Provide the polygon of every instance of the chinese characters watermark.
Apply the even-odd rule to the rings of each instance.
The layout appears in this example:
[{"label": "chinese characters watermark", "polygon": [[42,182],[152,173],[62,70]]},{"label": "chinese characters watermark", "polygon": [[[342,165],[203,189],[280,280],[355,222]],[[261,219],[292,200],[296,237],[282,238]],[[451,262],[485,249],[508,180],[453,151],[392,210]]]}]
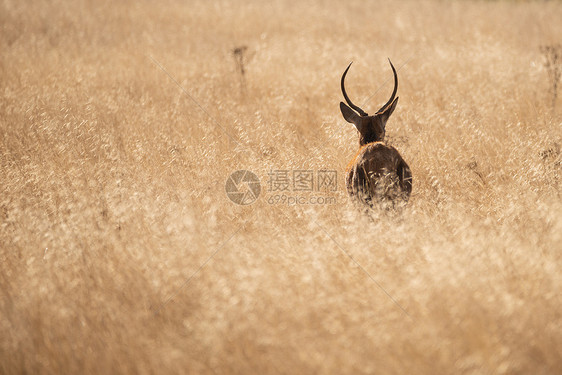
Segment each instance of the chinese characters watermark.
[{"label": "chinese characters watermark", "polygon": [[[276,169],[267,171],[267,177],[266,190],[268,194],[265,201],[269,204],[304,205],[336,204],[336,197],[330,194],[337,191],[338,184],[337,179],[337,171],[324,169],[319,170],[305,169],[290,170],[286,169]],[[231,174],[227,179],[225,187],[226,194],[231,201],[239,205],[248,205],[254,203],[259,197],[261,190],[260,181],[256,174],[246,170],[239,170]]]}]

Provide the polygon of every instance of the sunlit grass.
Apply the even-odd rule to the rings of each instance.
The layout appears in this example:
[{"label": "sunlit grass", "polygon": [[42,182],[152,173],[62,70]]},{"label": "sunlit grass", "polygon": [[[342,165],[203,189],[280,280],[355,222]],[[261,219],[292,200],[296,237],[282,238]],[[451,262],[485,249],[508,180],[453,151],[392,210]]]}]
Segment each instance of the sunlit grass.
[{"label": "sunlit grass", "polygon": [[[562,369],[562,275],[561,127],[560,98],[553,111],[549,78],[539,46],[560,43],[562,6],[556,2],[326,2],[311,4],[285,0],[269,4],[258,2],[99,2],[5,1],[0,7],[0,373],[417,373],[523,373],[552,374]],[[398,67],[400,101],[387,126],[387,137],[413,169],[413,192],[408,207],[397,217],[361,215],[348,200],[343,178],[345,167],[359,147],[355,129],[341,118],[339,79],[348,62],[355,61],[345,84],[354,101],[372,111],[386,101],[393,87],[387,56]],[[323,205],[269,204],[268,178],[272,170],[336,170],[339,189],[326,195],[337,202]],[[242,169],[253,171],[261,179],[262,195],[253,205],[237,206],[228,199],[223,188],[230,173]],[[247,46],[242,80],[234,48]]]}]

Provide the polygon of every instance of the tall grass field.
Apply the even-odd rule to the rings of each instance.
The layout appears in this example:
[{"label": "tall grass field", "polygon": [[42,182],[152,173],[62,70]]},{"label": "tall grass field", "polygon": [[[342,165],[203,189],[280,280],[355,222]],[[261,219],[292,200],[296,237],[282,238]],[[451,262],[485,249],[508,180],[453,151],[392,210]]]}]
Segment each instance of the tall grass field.
[{"label": "tall grass field", "polygon": [[[562,374],[562,155],[562,3],[557,1],[252,1],[233,0],[95,1],[4,0],[0,2],[0,374]],[[345,168],[359,148],[357,130],[341,117],[340,77],[352,60],[345,87],[353,102],[372,115],[391,95],[393,80],[388,57],[397,69],[399,102],[386,127],[386,142],[396,147],[413,172],[413,192],[401,213],[363,212],[352,203],[345,189]]]}]

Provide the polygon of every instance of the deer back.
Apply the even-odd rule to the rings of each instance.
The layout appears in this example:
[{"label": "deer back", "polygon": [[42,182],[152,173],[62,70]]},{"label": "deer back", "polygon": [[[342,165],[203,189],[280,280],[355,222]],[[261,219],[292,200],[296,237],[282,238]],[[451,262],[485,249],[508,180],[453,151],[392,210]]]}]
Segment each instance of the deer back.
[{"label": "deer back", "polygon": [[359,133],[359,141],[360,149],[347,167],[346,185],[349,195],[370,206],[381,201],[393,202],[398,200],[407,201],[412,191],[412,176],[410,168],[395,148],[384,142],[386,123],[396,107],[398,99],[396,95],[398,84],[397,74],[395,68],[389,60],[394,76],[394,89],[390,98],[374,115],[370,116],[361,108],[353,104],[346,92],[344,82],[351,63],[342,75],[341,84],[342,92],[347,104],[340,102],[340,109],[345,120],[355,125]]}]

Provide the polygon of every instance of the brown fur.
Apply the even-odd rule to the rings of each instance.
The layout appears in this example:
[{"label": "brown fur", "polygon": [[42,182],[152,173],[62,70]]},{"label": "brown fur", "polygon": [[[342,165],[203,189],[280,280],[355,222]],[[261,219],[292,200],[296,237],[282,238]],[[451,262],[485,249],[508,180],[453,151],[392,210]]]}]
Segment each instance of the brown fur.
[{"label": "brown fur", "polygon": [[[345,91],[344,82],[349,66],[342,76],[342,92],[348,104],[340,103],[342,114],[347,121],[354,124],[359,132],[359,139],[360,149],[347,167],[346,185],[348,192],[352,198],[370,207],[377,205],[386,208],[394,208],[397,203],[407,203],[412,190],[412,176],[410,168],[395,148],[384,143],[385,129],[386,123],[396,106],[398,99],[395,95],[397,90],[397,76],[394,68],[391,64],[394,73],[395,83],[393,94],[389,100],[374,116],[370,116],[360,108],[354,105],[348,97]],[[359,113],[354,112],[352,108]]]},{"label": "brown fur", "polygon": [[412,175],[409,167],[395,148],[382,142],[373,142],[362,146],[352,161],[350,162],[346,171],[346,185],[349,195],[370,206],[376,203],[382,203],[394,205],[398,200],[407,201],[412,190]]}]

